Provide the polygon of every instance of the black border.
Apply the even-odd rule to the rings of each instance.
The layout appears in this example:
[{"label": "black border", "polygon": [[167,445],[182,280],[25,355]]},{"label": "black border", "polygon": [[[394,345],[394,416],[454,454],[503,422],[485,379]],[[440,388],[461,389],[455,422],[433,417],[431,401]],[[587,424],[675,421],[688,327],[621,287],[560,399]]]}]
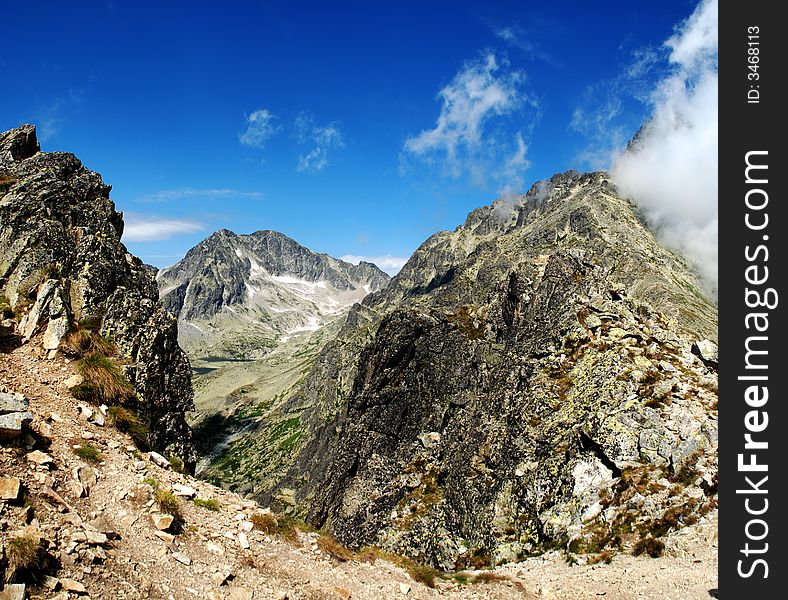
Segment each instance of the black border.
[{"label": "black border", "polygon": [[[719,580],[723,598],[785,598],[784,580],[788,572],[781,555],[786,541],[786,507],[780,490],[786,462],[786,402],[782,376],[788,366],[782,362],[782,348],[787,342],[783,305],[788,302],[788,296],[783,298],[787,234],[781,230],[788,225],[784,214],[786,165],[784,146],[780,139],[786,123],[777,112],[785,104],[780,94],[784,81],[783,62],[787,31],[777,13],[781,3],[761,1],[721,3],[719,15],[719,213],[720,264],[719,313],[720,322],[719,393],[720,458],[719,471]],[[738,454],[745,453],[744,463],[749,460],[749,451],[744,450],[745,416],[752,408],[744,402],[744,390],[753,383],[739,380],[739,376],[754,372],[745,370],[745,339],[756,332],[746,330],[745,317],[751,310],[745,303],[745,289],[752,286],[745,280],[745,269],[750,265],[745,256],[745,247],[755,248],[759,244],[768,244],[769,260],[759,264],[769,267],[769,280],[762,288],[773,287],[780,297],[778,305],[769,314],[768,342],[760,343],[768,352],[768,368],[757,373],[768,373],[769,400],[760,410],[768,412],[769,425],[757,438],[768,442],[768,450],[758,451],[758,462],[768,464],[768,473],[745,473],[738,470]],[[768,523],[768,533],[764,540],[750,542],[752,548],[768,546],[764,554],[745,556],[741,551],[747,541],[745,530],[748,520],[756,518],[745,511],[744,499],[757,497],[736,492],[746,486],[745,475],[756,481],[768,474],[768,494],[758,496],[761,507],[764,496],[770,501],[768,511],[760,517]],[[754,187],[762,187],[768,194],[769,225],[756,233],[745,226],[745,193]],[[768,152],[768,183],[752,186],[745,183],[745,154],[755,150]],[[749,27],[759,27],[759,80],[749,79],[748,44]],[[768,577],[764,578],[765,569],[762,564],[746,579],[738,571],[748,572],[755,558],[763,558],[768,565]],[[747,94],[750,89],[758,89],[759,103],[749,102]]]}]

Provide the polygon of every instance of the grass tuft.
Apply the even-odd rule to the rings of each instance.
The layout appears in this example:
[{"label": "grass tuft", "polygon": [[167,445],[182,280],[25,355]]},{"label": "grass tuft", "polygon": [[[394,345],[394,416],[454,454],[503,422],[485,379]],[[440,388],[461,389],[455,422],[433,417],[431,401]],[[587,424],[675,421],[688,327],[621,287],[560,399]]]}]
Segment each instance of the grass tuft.
[{"label": "grass tuft", "polygon": [[256,513],[252,515],[252,522],[255,529],[267,534],[275,535],[293,544],[299,544],[299,539],[298,534],[302,528],[297,520],[291,517],[284,515],[275,515],[272,513]]},{"label": "grass tuft", "polygon": [[72,389],[72,394],[78,399],[96,404],[105,403],[109,404],[122,403],[134,397],[134,388],[124,376],[116,362],[111,358],[97,352],[93,352],[81,358],[77,364],[78,373],[83,377],[83,383]]},{"label": "grass tuft", "polygon": [[175,454],[170,455],[169,463],[170,467],[173,471],[181,474],[185,473],[185,467],[184,463],[182,459]]},{"label": "grass tuft", "polygon": [[78,457],[87,462],[95,463],[99,463],[105,459],[97,448],[89,444],[84,444],[73,449],[74,452]]},{"label": "grass tuft", "polygon": [[616,552],[612,550],[605,550],[600,553],[594,556],[588,557],[587,564],[591,565],[603,563],[604,564],[610,564],[613,558],[616,554]]},{"label": "grass tuft", "polygon": [[93,353],[105,356],[113,356],[117,354],[117,348],[109,340],[89,329],[80,327],[66,334],[61,344],[61,349],[67,356],[83,357],[89,354]]},{"label": "grass tuft", "polygon": [[180,519],[181,515],[180,504],[176,496],[170,491],[159,488],[155,488],[154,495],[154,500],[161,512],[171,515],[177,519]]},{"label": "grass tuft", "polygon": [[214,499],[210,499],[194,498],[193,502],[196,506],[204,508],[211,511],[217,512],[221,510],[221,504],[218,500]]},{"label": "grass tuft", "polygon": [[116,405],[109,406],[108,413],[110,422],[120,431],[129,435],[136,447],[146,452],[150,450],[150,446],[148,442],[149,434],[148,428],[134,411],[128,408]]},{"label": "grass tuft", "polygon": [[341,544],[334,538],[327,534],[321,534],[316,543],[319,549],[333,558],[341,562],[346,562],[355,558],[355,554],[350,550]]},{"label": "grass tuft", "polygon": [[35,578],[44,566],[45,554],[40,538],[32,535],[24,534],[11,538],[6,545],[6,554],[7,564],[5,577],[8,583],[27,577]]}]

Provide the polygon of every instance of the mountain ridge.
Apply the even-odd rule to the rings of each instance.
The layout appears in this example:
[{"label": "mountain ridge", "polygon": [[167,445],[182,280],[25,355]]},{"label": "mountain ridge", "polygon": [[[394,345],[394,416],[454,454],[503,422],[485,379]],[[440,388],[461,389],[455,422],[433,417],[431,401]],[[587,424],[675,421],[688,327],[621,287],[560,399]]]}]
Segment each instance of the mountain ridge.
[{"label": "mountain ridge", "polygon": [[389,276],[371,263],[364,262],[355,265],[312,251],[285,235],[272,230],[262,230],[249,234],[237,234],[221,228],[188,251],[181,261],[157,273],[161,301],[170,312],[178,317],[181,340],[192,356],[210,355],[250,358],[263,356],[289,335],[312,331],[332,320],[354,303],[387,284]]},{"label": "mountain ridge", "polygon": [[[615,492],[631,471],[666,482],[685,467],[698,474],[682,492],[668,497],[664,483],[654,484],[647,511],[637,514],[650,523],[671,511],[685,511],[694,520],[716,504],[716,372],[696,356],[698,343],[716,338],[716,309],[703,295],[685,261],[660,245],[628,199],[619,196],[606,174],[567,172],[535,185],[527,194],[501,207],[501,202],[477,209],[454,232],[440,232],[427,239],[385,289],[370,295],[350,312],[337,338],[322,349],[303,385],[289,400],[300,434],[298,451],[282,481],[259,481],[253,496],[299,512],[352,546],[374,544],[444,568],[458,568],[475,552],[498,564],[564,540],[584,544],[607,526],[595,516],[589,525],[584,516],[607,497],[621,503],[635,488]],[[607,500],[608,522],[627,522],[633,511]],[[626,544],[637,544],[639,531],[626,530]],[[557,456],[545,449],[563,448]]]}]

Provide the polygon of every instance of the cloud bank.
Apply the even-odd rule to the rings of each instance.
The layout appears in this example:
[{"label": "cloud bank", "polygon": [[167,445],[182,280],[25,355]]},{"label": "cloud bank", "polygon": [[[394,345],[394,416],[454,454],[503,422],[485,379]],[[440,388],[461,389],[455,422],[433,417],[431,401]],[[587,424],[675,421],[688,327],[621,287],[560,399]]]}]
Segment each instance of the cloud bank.
[{"label": "cloud bank", "polygon": [[685,255],[700,274],[710,295],[716,296],[718,277],[717,163],[718,117],[717,32],[718,0],[702,0],[694,12],[665,44],[670,51],[669,60],[673,70],[657,87],[650,96],[652,115],[628,150],[614,157],[611,169],[612,178],[621,192],[635,201],[666,244]]},{"label": "cloud bank", "polygon": [[196,221],[181,219],[168,219],[145,215],[125,214],[124,219],[125,225],[122,240],[126,242],[145,242],[165,240],[184,234],[199,232],[205,229],[204,225]]},{"label": "cloud bank", "polygon": [[253,199],[263,199],[263,192],[254,192],[242,191],[230,188],[177,188],[168,190],[161,190],[144,195],[138,198],[138,201],[149,203],[165,203],[180,200],[187,200],[199,198],[212,199],[237,197]]},{"label": "cloud bank", "polygon": [[512,114],[528,104],[538,113],[538,103],[523,90],[524,72],[506,70],[506,61],[501,64],[493,52],[486,52],[479,60],[468,62],[438,94],[442,106],[434,127],[407,138],[403,148],[403,158],[414,158],[431,165],[440,165],[444,176],[455,179],[468,175],[474,184],[484,186],[488,178],[492,178],[500,188],[514,188],[522,185],[522,173],[528,168],[527,149],[523,132],[507,133],[493,127],[497,118]]}]

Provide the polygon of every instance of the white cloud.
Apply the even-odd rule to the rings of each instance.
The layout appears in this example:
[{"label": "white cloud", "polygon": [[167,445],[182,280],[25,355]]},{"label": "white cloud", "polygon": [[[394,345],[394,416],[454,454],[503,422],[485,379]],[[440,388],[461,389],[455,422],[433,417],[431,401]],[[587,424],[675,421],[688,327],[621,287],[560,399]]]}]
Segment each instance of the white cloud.
[{"label": "white cloud", "polygon": [[264,195],[260,192],[241,191],[229,188],[177,188],[168,190],[161,190],[140,196],[137,200],[141,202],[156,203],[164,203],[176,200],[202,198],[230,198],[235,197],[239,198],[262,199]]},{"label": "white cloud", "polygon": [[507,71],[492,52],[487,52],[481,59],[467,63],[439,93],[441,108],[434,127],[407,138],[404,144],[404,157],[414,157],[427,163],[441,165],[444,175],[455,179],[467,174],[475,184],[484,185],[488,176],[492,176],[499,185],[505,186],[509,178],[520,176],[527,165],[525,158],[525,144],[522,133],[518,132],[513,136],[491,127],[495,118],[510,115],[527,104],[538,114],[538,103],[524,92],[522,85],[525,79],[524,73],[517,71]]},{"label": "white cloud", "polygon": [[664,242],[686,255],[702,276],[710,292],[716,296],[718,263],[717,202],[718,196],[717,173],[718,108],[717,97],[718,82],[717,67],[717,0],[702,0],[694,12],[665,44],[670,51],[671,74],[661,81],[650,97],[652,114],[632,148],[614,157],[611,173],[619,190],[637,202]]},{"label": "white cloud", "polygon": [[125,226],[122,238],[124,242],[143,242],[164,240],[181,235],[205,230],[205,225],[195,221],[182,219],[169,219],[146,215],[126,214],[124,218]]},{"label": "white cloud", "polygon": [[269,110],[260,108],[249,115],[245,117],[246,127],[245,131],[239,135],[239,141],[243,144],[250,147],[263,148],[266,142],[282,129],[276,123],[276,117]]},{"label": "white cloud", "polygon": [[300,172],[316,173],[328,166],[329,151],[344,147],[341,131],[335,123],[323,126],[316,125],[313,116],[305,112],[301,112],[295,120],[295,136],[300,144],[313,146],[309,151],[299,156],[296,169]]},{"label": "white cloud", "polygon": [[340,256],[340,260],[354,264],[358,264],[362,261],[373,263],[386,273],[393,276],[404,266],[408,259],[404,257],[397,257],[389,255],[381,256],[370,256],[348,255]]}]

